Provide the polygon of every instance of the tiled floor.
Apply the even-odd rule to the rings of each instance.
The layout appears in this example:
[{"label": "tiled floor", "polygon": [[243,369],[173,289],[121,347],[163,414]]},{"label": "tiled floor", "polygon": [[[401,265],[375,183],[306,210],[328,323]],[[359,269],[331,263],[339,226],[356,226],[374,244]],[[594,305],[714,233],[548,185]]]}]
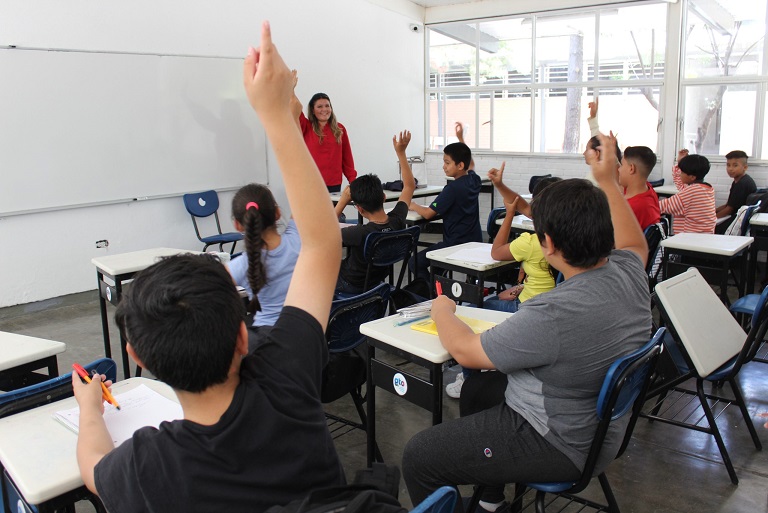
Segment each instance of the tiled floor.
[{"label": "tiled floor", "polygon": [[[739,412],[731,407],[717,420],[740,479],[738,487],[731,484],[714,441],[709,435],[640,419],[631,444],[623,457],[610,466],[608,475],[623,513],[704,512],[752,513],[768,511],[768,456],[754,448]],[[13,332],[65,342],[68,350],[59,357],[60,370],[65,373],[74,361],[87,362],[103,356],[104,352],[96,292],[87,292],[33,304],[0,309],[0,330]],[[413,434],[430,426],[430,414],[379,389],[377,396],[377,433],[381,450],[386,462],[399,463],[404,445]],[[768,444],[768,430],[764,425],[768,419],[759,416],[768,412],[768,364],[750,363],[742,371],[740,380],[752,418],[763,444]],[[361,431],[337,439],[337,446],[348,475],[365,465],[365,436]],[[330,406],[333,411],[342,415],[355,415],[350,402],[345,398]],[[444,418],[449,419],[458,415],[458,402],[445,396]],[[401,485],[401,502],[410,507],[407,491]],[[452,381],[456,370],[448,369],[444,381]],[[90,505],[80,503],[78,512],[93,511]],[[117,352],[117,333],[113,331],[113,353]]]}]

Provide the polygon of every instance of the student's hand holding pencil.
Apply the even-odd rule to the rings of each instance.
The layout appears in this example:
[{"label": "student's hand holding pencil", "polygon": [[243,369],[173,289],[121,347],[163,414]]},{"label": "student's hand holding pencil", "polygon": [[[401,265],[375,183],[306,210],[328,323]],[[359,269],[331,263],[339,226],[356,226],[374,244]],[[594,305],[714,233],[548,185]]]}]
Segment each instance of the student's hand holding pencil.
[{"label": "student's hand holding pencil", "polygon": [[106,380],[106,376],[97,374],[92,377],[90,383],[86,383],[82,381],[77,372],[72,372],[72,383],[75,397],[81,410],[92,409],[104,412],[104,401],[102,383],[108,388],[112,385],[111,380]]}]

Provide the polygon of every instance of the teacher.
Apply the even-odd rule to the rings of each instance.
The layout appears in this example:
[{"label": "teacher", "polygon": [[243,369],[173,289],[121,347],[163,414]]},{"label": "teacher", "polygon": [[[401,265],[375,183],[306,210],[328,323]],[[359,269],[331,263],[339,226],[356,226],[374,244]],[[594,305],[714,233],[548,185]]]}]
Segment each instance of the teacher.
[{"label": "teacher", "polygon": [[342,173],[350,183],[356,178],[357,174],[346,129],[343,125],[337,122],[329,97],[324,93],[317,93],[311,99],[308,105],[307,113],[308,119],[302,111],[299,118],[300,124],[305,142],[320,171],[329,192],[341,192]]}]

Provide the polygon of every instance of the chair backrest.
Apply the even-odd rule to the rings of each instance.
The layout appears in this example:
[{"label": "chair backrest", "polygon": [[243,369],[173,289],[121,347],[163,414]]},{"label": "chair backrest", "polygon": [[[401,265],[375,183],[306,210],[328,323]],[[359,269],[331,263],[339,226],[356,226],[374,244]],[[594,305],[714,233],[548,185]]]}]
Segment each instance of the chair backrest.
[{"label": "chair backrest", "polygon": [[649,181],[651,187],[655,188],[656,187],[663,186],[665,182],[665,180],[666,179],[662,178],[661,179],[653,181]]},{"label": "chair backrest", "polygon": [[599,421],[581,477],[570,491],[575,493],[586,488],[591,480],[606,436],[611,422],[617,420],[631,410],[632,416],[624,436],[623,442],[616,456],[621,456],[629,441],[644,400],[657,359],[662,350],[662,342],[666,329],[660,327],[647,344],[639,349],[616,360],[611,366],[606,374],[597,402],[597,413]]},{"label": "chair backrest", "polygon": [[399,289],[407,266],[406,264],[411,255],[416,251],[420,230],[417,225],[400,230],[387,232],[373,232],[367,235],[363,249],[363,257],[368,264],[364,288],[368,289],[371,275],[374,267],[385,267],[390,268],[396,263],[402,261],[404,262],[395,286]]},{"label": "chair backrest", "polygon": [[435,491],[431,494],[419,504],[412,509],[410,513],[453,513],[458,496],[457,490],[453,487],[447,486],[443,486]]},{"label": "chair backrest", "polygon": [[497,207],[490,211],[487,223],[487,229],[486,231],[489,237],[489,242],[493,242],[494,239],[499,230],[500,226],[495,223],[498,219],[506,217],[506,207]]},{"label": "chair backrest", "polygon": [[389,284],[383,283],[376,287],[359,295],[348,298],[333,301],[326,331],[326,338],[330,352],[335,353],[347,351],[354,348],[365,340],[365,336],[360,333],[359,326],[364,323],[384,317],[390,294]]},{"label": "chair backrest", "polygon": [[540,179],[553,177],[550,173],[545,175],[535,175],[530,177],[528,189],[530,193],[533,194],[537,184]]},{"label": "chair backrest", "polygon": [[210,190],[197,193],[184,194],[183,200],[188,213],[194,217],[207,217],[216,213],[219,207],[219,201],[218,196],[215,190]]},{"label": "chair backrest", "polygon": [[648,248],[648,259],[646,265],[646,271],[648,274],[651,270],[659,244],[664,237],[660,224],[654,224],[647,227],[644,232]]},{"label": "chair backrest", "polygon": [[744,236],[748,234],[750,227],[750,220],[753,214],[756,212],[760,205],[758,201],[758,204],[748,206],[745,211],[744,217],[743,217],[739,233],[739,235]]},{"label": "chair backrest", "polygon": [[[71,381],[71,373],[64,375],[39,383],[4,393],[0,394],[0,418],[19,413],[72,396],[73,392]],[[103,358],[83,366],[89,373],[94,370],[106,376],[108,380],[116,381],[116,363],[111,359]]]}]

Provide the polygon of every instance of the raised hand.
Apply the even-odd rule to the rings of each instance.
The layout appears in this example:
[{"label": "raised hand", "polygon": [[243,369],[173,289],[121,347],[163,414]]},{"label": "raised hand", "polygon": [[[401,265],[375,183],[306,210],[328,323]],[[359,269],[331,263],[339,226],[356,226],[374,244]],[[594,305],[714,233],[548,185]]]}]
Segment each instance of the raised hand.
[{"label": "raised hand", "polygon": [[509,202],[505,201],[504,204],[507,214],[508,218],[510,216],[514,216],[517,211],[517,205],[520,198],[518,195],[512,202]]},{"label": "raised hand", "polygon": [[404,130],[399,133],[399,138],[397,135],[393,136],[393,145],[396,153],[404,153],[411,139],[411,134],[409,130]]},{"label": "raised hand", "polygon": [[601,133],[598,136],[600,143],[600,149],[599,158],[594,149],[587,150],[587,159],[590,164],[595,180],[599,183],[617,183],[616,178],[616,168],[617,164],[616,147],[617,143],[614,135],[611,131],[608,136]]},{"label": "raised hand", "polygon": [[594,118],[597,116],[598,110],[598,101],[599,101],[596,97],[593,102],[589,102],[588,105],[590,112],[590,118]]},{"label": "raised hand", "polygon": [[456,122],[455,123],[455,132],[459,142],[464,142],[464,128],[462,123],[458,121]]},{"label": "raised hand", "polygon": [[249,48],[247,56],[244,61],[243,74],[245,90],[251,105],[264,122],[272,121],[274,117],[281,115],[290,115],[289,105],[293,95],[293,90],[298,76],[288,68],[281,57],[272,41],[270,24],[265,21],[262,26],[261,43],[258,49]]},{"label": "raised hand", "polygon": [[488,177],[495,186],[497,186],[502,183],[503,178],[503,174],[505,167],[505,161],[503,161],[499,169],[493,168],[488,171]]},{"label": "raised hand", "polygon": [[689,155],[689,150],[685,149],[680,149],[678,152],[677,157],[677,161],[678,163],[684,158]]}]

